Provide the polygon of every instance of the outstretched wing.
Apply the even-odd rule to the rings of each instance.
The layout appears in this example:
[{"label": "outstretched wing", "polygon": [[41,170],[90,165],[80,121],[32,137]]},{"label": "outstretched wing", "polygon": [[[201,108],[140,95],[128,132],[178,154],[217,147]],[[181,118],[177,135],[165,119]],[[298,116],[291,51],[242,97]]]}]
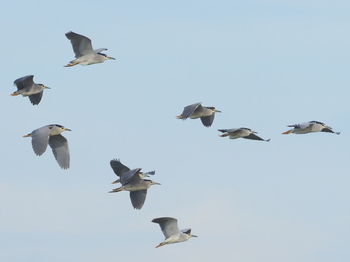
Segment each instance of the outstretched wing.
[{"label": "outstretched wing", "polygon": [[130,196],[131,202],[134,208],[137,209],[141,209],[143,206],[146,198],[147,192],[147,190],[142,190],[138,191],[132,191],[130,192]]},{"label": "outstretched wing", "polygon": [[42,98],[43,92],[42,90],[42,92],[35,94],[29,96],[29,98],[32,104],[34,105],[38,105],[40,102]]},{"label": "outstretched wing", "polygon": [[31,75],[27,75],[27,76],[22,77],[14,81],[14,83],[17,87],[18,90],[26,88],[32,86],[34,84],[33,77],[35,76]]},{"label": "outstretched wing", "polygon": [[111,160],[110,163],[111,167],[116,175],[120,177],[122,174],[130,170],[127,166],[123,165],[119,160],[115,159]]},{"label": "outstretched wing", "polygon": [[213,114],[209,116],[203,117],[200,118],[203,125],[207,127],[210,127],[211,126],[213,122],[215,117],[215,113],[213,113]]},{"label": "outstretched wing", "polygon": [[163,233],[166,239],[173,235],[180,233],[177,222],[177,219],[169,217],[163,217],[159,218],[156,218],[151,221],[159,224]]},{"label": "outstretched wing", "polygon": [[270,140],[265,140],[258,136],[252,133],[247,136],[241,138],[256,140],[264,141],[268,141]]},{"label": "outstretched wing", "polygon": [[71,31],[65,34],[66,36],[71,42],[75,55],[76,58],[78,58],[82,56],[93,52],[91,41],[89,38]]},{"label": "outstretched wing", "polygon": [[201,105],[201,103],[197,103],[184,107],[184,109],[181,115],[182,120],[183,119],[186,119],[192,115],[199,107],[203,107]]},{"label": "outstretched wing", "polygon": [[50,130],[48,126],[45,126],[35,130],[31,133],[32,141],[32,146],[35,153],[35,154],[40,156],[41,155],[45,152],[48,144],[49,138]]},{"label": "outstretched wing", "polygon": [[61,135],[56,135],[54,136],[50,136],[49,140],[49,144],[52,149],[54,155],[60,167],[64,169],[68,169],[70,164],[70,157],[67,139]]}]

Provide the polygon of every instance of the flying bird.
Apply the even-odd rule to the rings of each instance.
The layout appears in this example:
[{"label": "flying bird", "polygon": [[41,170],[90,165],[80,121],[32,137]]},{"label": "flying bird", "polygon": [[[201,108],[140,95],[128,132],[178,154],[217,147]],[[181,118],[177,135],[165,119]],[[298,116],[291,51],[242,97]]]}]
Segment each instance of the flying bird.
[{"label": "flying bird", "polygon": [[107,48],[94,49],[93,50],[91,41],[88,37],[69,31],[71,32],[65,33],[66,37],[70,40],[75,54],[75,60],[73,60],[68,64],[64,67],[70,67],[78,64],[85,65],[89,65],[99,63],[101,63],[107,60],[115,60],[115,58],[107,56],[106,54],[100,52],[108,50]]},{"label": "flying bird", "polygon": [[14,92],[10,95],[13,96],[21,95],[25,97],[28,96],[30,101],[34,105],[38,105],[40,102],[42,98],[44,89],[50,89],[50,88],[42,84],[40,84],[34,83],[33,79],[34,75],[28,75],[23,77],[22,77],[15,80],[13,84],[17,86],[17,91]]},{"label": "flying bird", "polygon": [[165,237],[165,240],[156,246],[156,248],[163,246],[163,245],[177,243],[186,241],[192,237],[198,237],[195,235],[191,234],[191,230],[190,228],[184,229],[180,231],[178,227],[177,220],[177,219],[170,217],[163,217],[159,218],[156,218],[151,221],[159,224],[163,233]]},{"label": "flying bird", "polygon": [[67,131],[71,131],[71,130],[60,125],[57,124],[47,125],[37,129],[33,131],[29,134],[22,136],[25,137],[32,137],[32,146],[35,154],[39,156],[43,154],[46,150],[48,144],[49,144],[56,159],[60,167],[64,169],[68,169],[70,164],[70,157],[67,139],[61,135],[62,132]]},{"label": "flying bird", "polygon": [[188,118],[193,119],[201,118],[200,119],[204,126],[209,127],[211,126],[214,120],[215,114],[217,112],[222,112],[213,107],[206,107],[201,105],[201,103],[197,103],[184,107],[182,114],[176,117],[179,119],[183,119],[184,120]]},{"label": "flying bird", "polygon": [[230,139],[235,139],[240,138],[256,140],[264,141],[269,142],[270,140],[271,139],[266,139],[266,140],[256,135],[258,133],[248,128],[242,127],[241,128],[227,129],[219,129],[217,130],[221,132],[224,133],[218,136],[223,137],[229,136]]},{"label": "flying bird", "polygon": [[292,133],[297,134],[305,134],[315,132],[323,132],[334,133],[338,135],[341,133],[339,132],[334,132],[332,129],[332,127],[328,126],[324,123],[317,121],[310,121],[308,122],[298,124],[290,125],[286,126],[288,127],[293,127],[293,129],[291,129],[282,133],[283,134],[288,134]]},{"label": "flying bird", "polygon": [[153,171],[145,173],[141,173],[141,168],[138,168],[131,170],[126,166],[122,164],[119,160],[115,159],[110,161],[110,164],[115,174],[120,177],[120,178],[112,183],[116,183],[120,182],[122,186],[111,191],[109,193],[124,191],[129,191],[130,195],[131,203],[135,209],[140,209],[143,207],[146,197],[148,188],[154,185],[160,185],[160,184],[151,180],[145,179],[145,176],[152,175],[156,172]]}]

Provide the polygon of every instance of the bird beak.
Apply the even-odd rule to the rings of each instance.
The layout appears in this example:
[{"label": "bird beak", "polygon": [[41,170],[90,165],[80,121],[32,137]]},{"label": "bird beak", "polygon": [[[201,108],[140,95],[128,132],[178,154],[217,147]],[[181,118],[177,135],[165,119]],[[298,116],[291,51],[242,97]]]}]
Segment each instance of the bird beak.
[{"label": "bird beak", "polygon": [[217,112],[221,113],[222,111],[215,109],[215,112]]},{"label": "bird beak", "polygon": [[64,128],[65,131],[72,131],[72,130],[68,128]]},{"label": "bird beak", "polygon": [[195,235],[191,234],[191,237],[197,237],[199,236]]},{"label": "bird beak", "polygon": [[107,56],[107,59],[110,60],[117,60],[115,58]]},{"label": "bird beak", "polygon": [[281,134],[288,134],[292,133],[293,129],[286,131]]},{"label": "bird beak", "polygon": [[153,185],[161,185],[161,184],[157,182],[153,182]]},{"label": "bird beak", "polygon": [[46,86],[43,87],[46,89],[52,89],[50,87]]}]

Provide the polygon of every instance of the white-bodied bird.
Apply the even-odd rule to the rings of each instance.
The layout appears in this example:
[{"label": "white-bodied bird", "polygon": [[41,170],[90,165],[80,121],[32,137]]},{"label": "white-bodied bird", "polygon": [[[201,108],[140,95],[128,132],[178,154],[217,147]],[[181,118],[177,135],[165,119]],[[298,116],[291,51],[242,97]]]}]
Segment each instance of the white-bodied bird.
[{"label": "white-bodied bird", "polygon": [[19,78],[14,81],[14,85],[16,85],[17,89],[18,90],[14,92],[10,95],[13,96],[21,95],[25,97],[28,96],[30,101],[34,105],[38,105],[40,102],[42,98],[44,89],[50,89],[50,88],[42,84],[40,84],[34,83],[33,79],[34,75],[29,75]]},{"label": "white-bodied bird", "polygon": [[198,237],[195,235],[191,234],[191,230],[190,228],[184,229],[180,231],[178,227],[177,220],[177,219],[170,217],[159,217],[161,218],[156,218],[151,221],[159,224],[163,233],[165,237],[165,240],[156,246],[156,248],[169,244],[177,243],[186,241],[192,237]]},{"label": "white-bodied bird", "polygon": [[100,52],[108,50],[107,48],[94,49],[93,50],[91,41],[88,37],[69,31],[71,32],[69,32],[65,34],[66,36],[71,42],[76,59],[71,61],[70,63],[65,66],[65,67],[69,67],[74,66],[78,64],[83,65],[89,65],[99,63],[101,63],[107,60],[115,60],[115,58],[107,56],[106,54]]},{"label": "white-bodied bird", "polygon": [[29,134],[22,136],[25,137],[32,137],[32,146],[35,154],[39,156],[43,154],[46,150],[49,144],[52,149],[52,151],[60,167],[64,169],[68,169],[70,165],[70,157],[68,143],[67,139],[61,135],[62,132],[67,131],[71,131],[71,130],[60,125],[54,124],[50,125],[44,126],[33,131]]},{"label": "white-bodied bird", "polygon": [[222,112],[213,107],[206,107],[201,105],[201,103],[196,103],[191,105],[184,107],[183,112],[178,116],[176,118],[184,120],[188,118],[193,119],[195,119],[200,118],[203,125],[207,127],[211,126],[214,120],[215,114],[217,112]]},{"label": "white-bodied bird", "polygon": [[130,195],[131,203],[135,209],[140,209],[143,207],[146,197],[148,188],[154,185],[160,185],[160,184],[151,180],[145,179],[143,178],[147,176],[154,174],[154,171],[143,173],[141,172],[141,168],[138,168],[131,170],[126,166],[122,164],[119,160],[115,159],[110,161],[110,164],[115,174],[121,178],[112,183],[116,183],[120,182],[122,186],[111,191],[108,193],[112,193],[124,191],[129,191]]},{"label": "white-bodied bird", "polygon": [[308,121],[310,122],[300,123],[301,124],[288,125],[288,127],[293,127],[293,129],[291,129],[282,133],[283,134],[288,134],[292,133],[297,134],[304,134],[316,132],[323,132],[334,133],[338,135],[341,133],[339,132],[334,132],[332,129],[332,127],[328,126],[324,123],[317,121]]},{"label": "white-bodied bird", "polygon": [[219,129],[217,130],[221,132],[224,133],[218,136],[223,137],[229,136],[230,139],[235,139],[240,138],[256,140],[264,141],[269,142],[270,140],[271,139],[266,139],[266,140],[256,135],[258,133],[248,128],[242,127],[241,128],[227,129]]}]

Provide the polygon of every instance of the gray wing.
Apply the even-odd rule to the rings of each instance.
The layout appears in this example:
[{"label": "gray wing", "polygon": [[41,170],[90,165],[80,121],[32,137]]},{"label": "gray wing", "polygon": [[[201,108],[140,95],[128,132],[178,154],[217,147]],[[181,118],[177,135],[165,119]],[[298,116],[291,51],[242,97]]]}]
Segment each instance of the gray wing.
[{"label": "gray wing", "polygon": [[267,140],[263,139],[260,137],[252,133],[249,135],[241,138],[256,140],[267,141],[269,141],[269,139]]},{"label": "gray wing", "polygon": [[215,113],[213,113],[213,114],[209,116],[203,117],[200,118],[203,125],[207,127],[210,127],[211,126],[213,122],[215,117]]},{"label": "gray wing", "polygon": [[65,34],[67,38],[71,41],[75,55],[76,58],[78,58],[82,56],[93,52],[91,41],[90,39],[82,35],[77,34],[71,31]]},{"label": "gray wing", "polygon": [[141,169],[139,168],[131,170],[124,172],[121,176],[120,181],[122,185],[124,185],[128,183],[139,183],[141,179],[139,175],[138,174]]},{"label": "gray wing", "polygon": [[17,87],[18,90],[26,88],[32,86],[34,84],[33,77],[35,76],[31,75],[27,75],[27,76],[22,77],[14,81],[14,83]]},{"label": "gray wing", "polygon": [[191,116],[197,109],[202,107],[201,104],[202,103],[197,103],[184,107],[184,109],[181,115],[183,119],[185,119]]},{"label": "gray wing", "polygon": [[48,144],[49,138],[50,130],[48,126],[45,126],[35,130],[31,133],[32,137],[32,146],[35,153],[35,154],[40,156],[41,155],[45,152]]},{"label": "gray wing", "polygon": [[115,159],[113,160],[111,160],[110,163],[111,167],[116,175],[120,177],[123,173],[129,171],[130,169],[126,166],[122,164],[119,160]]},{"label": "gray wing", "polygon": [[163,217],[159,218],[156,218],[151,221],[159,224],[164,235],[166,239],[173,235],[180,233],[177,222],[177,219],[169,217]]},{"label": "gray wing", "polygon": [[50,136],[49,140],[49,144],[52,149],[52,151],[60,167],[64,169],[68,169],[70,164],[70,157],[67,139],[61,135],[56,135],[54,136]]},{"label": "gray wing", "polygon": [[42,92],[32,95],[29,96],[29,98],[32,104],[34,105],[38,105],[40,102],[42,98],[43,92],[42,90]]},{"label": "gray wing", "polygon": [[141,190],[137,191],[132,191],[130,192],[130,196],[131,202],[134,208],[137,209],[141,209],[143,206],[146,198],[147,192],[147,190]]}]

